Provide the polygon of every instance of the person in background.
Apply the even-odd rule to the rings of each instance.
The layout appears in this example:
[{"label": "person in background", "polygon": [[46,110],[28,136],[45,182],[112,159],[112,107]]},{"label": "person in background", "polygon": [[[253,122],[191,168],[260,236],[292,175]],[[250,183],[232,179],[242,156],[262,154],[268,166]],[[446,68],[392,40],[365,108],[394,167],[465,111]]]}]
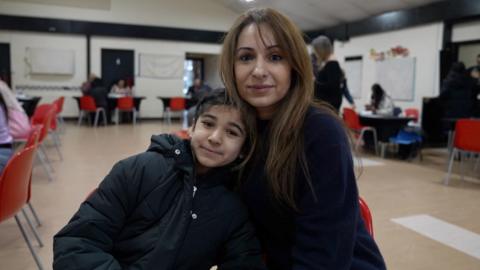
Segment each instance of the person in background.
[{"label": "person in background", "polygon": [[452,66],[442,84],[439,98],[445,101],[445,116],[453,118],[464,117],[471,117],[473,113],[476,96],[476,82],[467,72],[463,62],[455,62]]},{"label": "person in background", "polygon": [[130,87],[127,86],[125,80],[121,79],[120,78],[112,87],[110,92],[114,94],[124,95],[128,95],[128,96],[132,95],[132,91]]},{"label": "person in background", "polygon": [[5,82],[0,79],[0,95],[2,96],[8,115],[9,132],[13,139],[14,140],[23,140],[27,139],[30,134],[31,130],[31,126],[30,121],[24,109],[10,88]]},{"label": "person in background", "polygon": [[379,84],[375,83],[377,84],[372,85],[371,90],[372,92],[370,104],[365,105],[367,111],[372,111],[373,114],[388,116],[394,116],[394,109],[395,107],[392,99]]},{"label": "person in background", "polygon": [[351,95],[348,87],[346,75],[343,69],[342,70],[341,69],[342,73],[341,87],[343,96],[345,97],[352,107],[354,109],[356,108],[353,97]]},{"label": "person in background", "polygon": [[343,123],[330,107],[323,102],[319,104],[313,100],[313,71],[302,32],[284,15],[270,8],[249,10],[237,18],[225,37],[220,56],[220,73],[222,81],[232,99],[256,113],[256,131],[257,141],[254,153],[243,174],[238,189],[249,209],[265,254],[267,268],[274,270],[307,269],[333,269],[337,270],[356,269],[369,270],[386,268],[381,254],[373,239],[366,230],[359,208],[359,199],[348,135]]},{"label": "person in background", "polygon": [[91,83],[97,78],[98,78],[96,74],[92,73],[89,76],[87,81],[82,84],[81,89],[83,95],[88,95],[91,88]]},{"label": "person in background", "polygon": [[[91,88],[89,92],[89,95],[93,97],[95,101],[97,107],[99,107],[104,108],[107,118],[107,122],[111,124],[111,110],[114,109],[109,107],[108,98],[108,91],[103,82],[100,78],[95,78],[91,83]],[[93,119],[93,117],[90,118]]]},{"label": "person in background", "polygon": [[229,100],[224,90],[218,90],[202,99],[198,105],[194,124],[190,129],[191,140],[183,140],[168,134],[153,136],[148,151],[126,159],[117,163],[95,191],[83,204],[71,220],[54,238],[54,256],[53,269],[86,269],[119,269],[208,270],[216,264],[219,270],[265,270],[261,257],[261,251],[245,207],[237,196],[225,186],[250,157],[253,135],[249,127],[253,120],[254,114],[243,113],[243,109]]},{"label": "person in background", "polygon": [[319,36],[311,42],[316,61],[314,61],[315,87],[314,94],[315,98],[326,102],[329,104],[338,112],[341,106],[343,93],[341,88],[342,78],[342,71],[338,62],[333,54],[333,47],[329,38],[325,36]]},{"label": "person in background", "polygon": [[190,98],[186,100],[186,106],[188,110],[187,117],[188,122],[188,126],[190,126],[193,122],[194,114],[195,116],[196,105],[200,99],[211,91],[211,88],[206,84],[204,84],[203,80],[199,78],[196,78],[193,85],[189,87],[187,93],[187,97],[189,97]]},{"label": "person in background", "polygon": [[8,119],[8,108],[6,103],[2,95],[0,95],[0,175],[1,173],[13,154],[13,139],[11,135],[9,130]]}]

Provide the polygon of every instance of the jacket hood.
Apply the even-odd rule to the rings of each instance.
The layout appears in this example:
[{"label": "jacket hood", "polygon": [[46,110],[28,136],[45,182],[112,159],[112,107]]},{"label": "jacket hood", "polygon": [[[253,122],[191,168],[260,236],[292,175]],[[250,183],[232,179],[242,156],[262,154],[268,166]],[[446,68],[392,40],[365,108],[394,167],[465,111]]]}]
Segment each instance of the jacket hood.
[{"label": "jacket hood", "polygon": [[147,151],[150,152],[156,152],[166,157],[172,157],[175,161],[175,167],[181,170],[193,175],[193,171],[194,163],[192,156],[189,140],[183,140],[174,135],[168,134],[163,134],[159,135],[153,135],[151,138],[151,143]]},{"label": "jacket hood", "polygon": [[151,138],[151,143],[147,151],[156,152],[164,154],[167,154],[173,150],[171,149],[175,148],[175,146],[179,147],[184,143],[181,139],[176,136],[168,134],[163,134],[159,135],[153,135]]}]

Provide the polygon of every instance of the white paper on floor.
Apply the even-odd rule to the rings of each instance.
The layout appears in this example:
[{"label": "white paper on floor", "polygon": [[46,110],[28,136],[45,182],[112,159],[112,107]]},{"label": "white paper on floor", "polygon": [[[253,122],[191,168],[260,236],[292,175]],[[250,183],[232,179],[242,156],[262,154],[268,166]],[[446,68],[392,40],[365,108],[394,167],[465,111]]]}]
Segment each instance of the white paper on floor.
[{"label": "white paper on floor", "polygon": [[383,166],[384,164],[384,163],[377,161],[365,158],[361,158],[361,159],[355,157],[353,158],[354,162],[354,165],[358,167],[360,165],[364,167],[369,166]]}]

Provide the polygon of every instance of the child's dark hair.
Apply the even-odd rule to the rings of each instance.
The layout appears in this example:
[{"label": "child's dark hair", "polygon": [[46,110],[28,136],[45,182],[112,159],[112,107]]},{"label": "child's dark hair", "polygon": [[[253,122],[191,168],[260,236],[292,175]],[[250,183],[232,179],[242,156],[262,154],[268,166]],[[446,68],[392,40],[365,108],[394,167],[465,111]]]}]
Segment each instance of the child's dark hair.
[{"label": "child's dark hair", "polygon": [[247,156],[241,161],[240,167],[246,164],[253,152],[256,140],[256,119],[255,112],[251,111],[251,109],[242,107],[242,105],[235,102],[227,95],[225,88],[218,88],[208,92],[205,96],[203,96],[197,104],[193,124],[193,128],[195,128],[196,122],[199,118],[204,113],[214,106],[226,106],[231,107],[240,111],[242,121],[245,127],[245,133],[247,134],[245,142],[242,148],[242,152]]}]

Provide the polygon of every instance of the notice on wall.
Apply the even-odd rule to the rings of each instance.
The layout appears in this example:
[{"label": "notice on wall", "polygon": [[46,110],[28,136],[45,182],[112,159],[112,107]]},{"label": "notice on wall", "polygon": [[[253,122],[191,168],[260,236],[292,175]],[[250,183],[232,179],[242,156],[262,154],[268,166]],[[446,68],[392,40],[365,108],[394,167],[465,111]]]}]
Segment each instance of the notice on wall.
[{"label": "notice on wall", "polygon": [[27,48],[26,55],[26,61],[30,68],[30,74],[37,75],[37,74],[42,75],[73,75],[75,72],[75,53],[73,50],[69,50],[46,48]]},{"label": "notice on wall", "polygon": [[376,82],[380,84],[385,91],[395,100],[408,101],[413,101],[414,97],[415,79],[415,58],[409,57],[404,58],[392,58],[376,62]]},{"label": "notice on wall", "polygon": [[183,77],[184,69],[184,55],[168,55],[146,54],[141,53],[139,56],[139,76],[142,77],[158,78],[167,79],[180,79]]}]

